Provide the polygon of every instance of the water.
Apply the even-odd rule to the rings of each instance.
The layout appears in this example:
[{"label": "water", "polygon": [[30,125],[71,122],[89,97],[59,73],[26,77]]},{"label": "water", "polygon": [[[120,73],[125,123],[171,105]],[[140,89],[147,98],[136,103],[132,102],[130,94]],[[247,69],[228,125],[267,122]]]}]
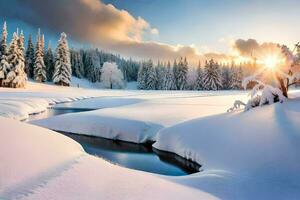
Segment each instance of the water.
[{"label": "water", "polygon": [[[160,151],[156,149],[152,148],[152,144],[137,144],[126,142],[118,141],[96,137],[66,133],[63,132],[61,133],[73,139],[82,145],[85,151],[90,154],[103,158],[108,161],[128,168],[159,174],[165,175],[176,176],[180,176],[194,173],[199,172],[200,165],[185,159],[177,155],[167,152]],[[60,107],[58,108],[50,108],[46,111],[42,113],[30,116],[28,121],[48,118],[53,116],[71,113],[82,112],[87,111],[91,111],[91,109],[87,109],[65,108]]]},{"label": "water", "polygon": [[55,108],[49,108],[45,111],[41,113],[29,115],[29,117],[27,121],[30,121],[43,119],[58,115],[81,112],[90,111],[95,110],[93,109],[74,108],[57,108],[53,107]]},{"label": "water", "polygon": [[116,164],[129,168],[148,172],[166,175],[175,176],[180,176],[194,173],[199,172],[200,165],[194,163],[174,154],[157,150],[152,148],[151,144],[137,144],[126,142],[117,141],[96,137],[87,136],[67,133],[62,133],[65,135],[73,139],[82,145],[86,152],[92,155],[98,156]]}]

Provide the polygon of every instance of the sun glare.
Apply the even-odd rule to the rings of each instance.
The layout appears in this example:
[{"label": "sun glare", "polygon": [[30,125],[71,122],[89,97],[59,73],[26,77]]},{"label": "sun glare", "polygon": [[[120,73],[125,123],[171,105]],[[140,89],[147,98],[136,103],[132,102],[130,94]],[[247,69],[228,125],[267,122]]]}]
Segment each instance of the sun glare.
[{"label": "sun glare", "polygon": [[264,66],[270,69],[274,69],[278,66],[281,61],[280,60],[277,56],[271,55],[269,56],[267,56],[263,61]]}]

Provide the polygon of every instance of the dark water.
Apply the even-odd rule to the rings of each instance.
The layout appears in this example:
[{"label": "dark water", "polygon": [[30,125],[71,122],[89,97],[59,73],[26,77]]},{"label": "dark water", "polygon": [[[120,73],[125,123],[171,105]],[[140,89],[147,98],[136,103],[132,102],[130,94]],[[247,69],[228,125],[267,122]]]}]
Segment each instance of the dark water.
[{"label": "dark water", "polygon": [[[180,176],[194,173],[199,172],[200,165],[185,159],[177,155],[167,152],[160,151],[152,148],[152,144],[137,144],[126,142],[118,141],[96,137],[75,134],[65,133],[63,132],[61,133],[73,139],[82,145],[86,152],[92,155],[98,156],[113,163],[129,168],[153,173],[165,175],[176,176]],[[28,121],[42,119],[58,115],[87,111],[91,111],[91,109],[79,109],[69,108],[51,108],[44,112],[39,114],[31,115]]]},{"label": "dark water", "polygon": [[194,173],[199,172],[200,165],[185,159],[172,153],[160,151],[153,148],[151,144],[137,144],[126,142],[117,141],[96,137],[87,136],[67,133],[62,133],[65,135],[73,139],[82,145],[86,152],[92,155],[95,155],[105,159],[111,162],[125,167],[148,172],[166,175],[175,176],[180,176]]}]

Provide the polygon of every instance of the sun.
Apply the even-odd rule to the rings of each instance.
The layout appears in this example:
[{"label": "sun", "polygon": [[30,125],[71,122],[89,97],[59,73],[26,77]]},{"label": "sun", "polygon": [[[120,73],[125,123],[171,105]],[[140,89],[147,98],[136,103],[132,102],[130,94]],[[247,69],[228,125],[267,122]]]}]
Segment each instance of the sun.
[{"label": "sun", "polygon": [[270,56],[266,56],[263,61],[262,61],[265,67],[269,69],[274,69],[278,66],[281,61],[277,56],[273,55],[268,55]]}]

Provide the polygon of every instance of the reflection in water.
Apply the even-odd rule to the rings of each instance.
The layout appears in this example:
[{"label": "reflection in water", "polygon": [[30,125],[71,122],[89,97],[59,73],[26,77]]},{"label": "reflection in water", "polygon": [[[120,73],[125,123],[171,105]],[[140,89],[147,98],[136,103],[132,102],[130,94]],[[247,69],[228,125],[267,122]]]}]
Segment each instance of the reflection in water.
[{"label": "reflection in water", "polygon": [[62,133],[75,140],[81,144],[87,153],[101,157],[113,163],[118,164],[125,167],[159,174],[175,176],[179,176],[199,172],[200,165],[185,159],[177,155],[167,152],[160,151],[152,148],[151,144],[147,144],[143,145],[126,142],[117,141],[96,137],[87,136],[67,133]]},{"label": "reflection in water", "polygon": [[[62,133],[65,135],[73,139],[82,145],[87,153],[101,157],[111,162],[125,167],[148,172],[166,175],[175,176],[179,176],[199,172],[200,165],[183,158],[175,154],[167,152],[160,151],[156,149],[152,148],[152,143],[144,144],[137,144],[101,138],[97,137],[80,135],[67,133]],[[53,116],[71,113],[90,111],[94,109],[78,109],[74,108],[62,107],[59,108],[51,108],[44,112],[39,114],[34,115],[30,115],[28,121],[41,119],[48,118]]]}]

